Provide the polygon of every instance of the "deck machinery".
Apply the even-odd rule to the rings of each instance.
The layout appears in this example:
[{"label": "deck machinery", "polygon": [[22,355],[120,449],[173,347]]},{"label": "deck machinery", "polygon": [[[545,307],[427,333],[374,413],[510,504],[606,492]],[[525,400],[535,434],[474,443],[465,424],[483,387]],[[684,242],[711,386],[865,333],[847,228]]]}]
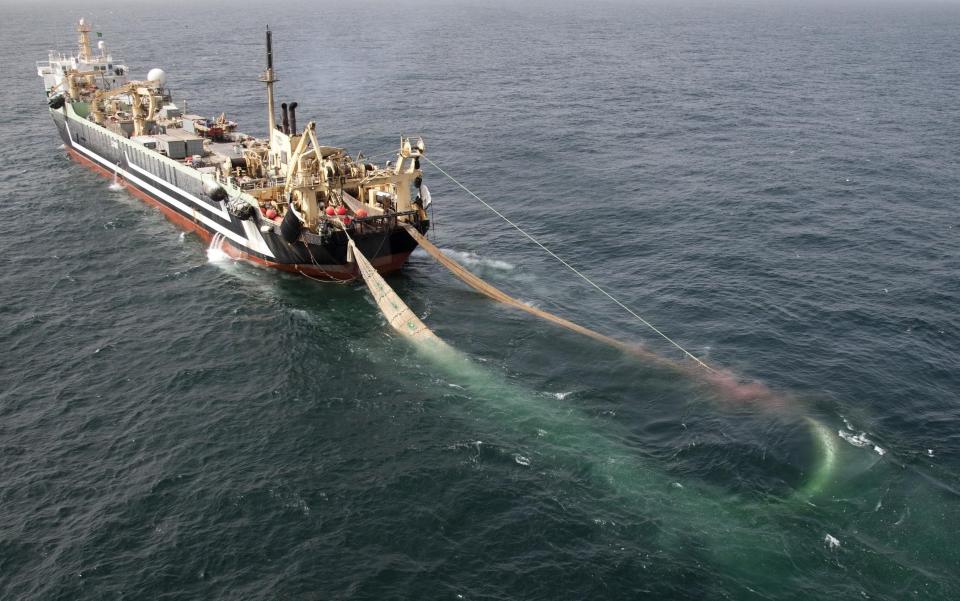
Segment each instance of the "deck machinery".
[{"label": "deck machinery", "polygon": [[268,135],[265,139],[243,134],[223,113],[212,119],[188,113],[174,102],[164,70],[151,69],[144,80],[129,80],[127,66],[115,60],[102,39],[94,50],[91,46],[91,28],[82,18],[77,27],[79,49],[76,55],[54,53],[38,64],[51,112],[69,154],[88,167],[117,180],[141,198],[159,206],[174,222],[220,244],[227,255],[314,277],[351,280],[359,273],[347,244],[348,234],[380,273],[399,269],[418,244],[403,226],[410,225],[425,233],[429,227],[430,192],[422,181],[420,159],[426,150],[422,138],[401,137],[395,159],[380,166],[364,160],[362,153],[353,158],[343,148],[319,144],[313,120],[300,129],[296,119],[297,103],[282,103],[280,120],[275,113],[272,33],[266,30],[266,68],[260,79],[266,85]]}]

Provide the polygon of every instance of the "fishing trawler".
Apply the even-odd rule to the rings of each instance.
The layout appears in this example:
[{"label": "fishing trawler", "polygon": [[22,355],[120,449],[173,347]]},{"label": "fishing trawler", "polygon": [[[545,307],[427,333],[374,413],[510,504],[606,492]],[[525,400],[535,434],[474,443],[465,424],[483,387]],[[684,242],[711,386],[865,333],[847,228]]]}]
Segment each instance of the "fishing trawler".
[{"label": "fishing trawler", "polygon": [[127,66],[115,60],[104,41],[99,41],[95,51],[90,44],[91,26],[81,18],[77,27],[79,50],[75,56],[51,52],[47,60],[36,63],[47,95],[49,109],[68,153],[78,162],[120,183],[137,196],[158,207],[172,221],[220,247],[228,256],[322,279],[343,280],[357,278],[358,268],[348,241],[352,240],[380,274],[399,270],[418,244],[407,228],[424,234],[429,227],[430,193],[422,181],[420,159],[426,150],[422,138],[401,137],[396,159],[379,166],[350,155],[342,148],[319,144],[312,120],[301,131],[296,124],[296,102],[282,104],[279,124],[275,115],[272,33],[266,30],[266,68],[260,79],[266,86],[268,138],[260,139],[243,133],[222,113],[214,120],[186,113],[174,103],[164,70],[152,68],[144,80],[129,80]]}]

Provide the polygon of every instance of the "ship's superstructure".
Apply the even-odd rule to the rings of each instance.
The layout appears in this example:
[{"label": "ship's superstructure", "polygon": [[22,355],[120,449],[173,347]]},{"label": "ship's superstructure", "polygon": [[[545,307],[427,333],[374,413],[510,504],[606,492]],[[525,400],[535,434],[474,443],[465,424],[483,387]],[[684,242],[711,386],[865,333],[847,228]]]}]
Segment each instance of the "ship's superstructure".
[{"label": "ship's superstructure", "polygon": [[228,255],[315,277],[345,279],[356,277],[357,269],[347,245],[347,233],[381,273],[399,269],[417,244],[403,226],[411,225],[423,233],[428,229],[429,190],[423,185],[419,159],[426,150],[422,138],[401,137],[395,161],[379,166],[350,156],[343,148],[319,144],[314,121],[298,129],[296,117],[297,102],[282,104],[279,123],[275,112],[272,34],[266,31],[267,65],[261,79],[267,87],[267,140],[244,134],[223,114],[211,119],[186,113],[174,103],[163,70],[151,69],[144,80],[130,80],[127,66],[116,61],[102,40],[92,50],[89,25],[81,19],[78,26],[79,50],[75,56],[50,52],[49,60],[38,63],[38,76],[42,76],[50,111],[71,156],[107,176],[114,177],[138,196],[159,206],[170,219],[208,239],[216,239]]}]

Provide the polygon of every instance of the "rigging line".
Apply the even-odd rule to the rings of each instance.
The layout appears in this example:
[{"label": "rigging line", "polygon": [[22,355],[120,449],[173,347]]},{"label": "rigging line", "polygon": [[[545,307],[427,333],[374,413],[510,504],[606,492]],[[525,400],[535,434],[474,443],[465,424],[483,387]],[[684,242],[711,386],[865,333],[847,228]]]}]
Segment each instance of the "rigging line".
[{"label": "rigging line", "polygon": [[[301,234],[300,240],[303,244],[314,266],[316,266],[321,273],[331,279],[332,282],[338,284],[348,284],[355,280],[355,277],[348,280],[342,281],[334,277],[324,269],[322,267],[315,258],[307,242]],[[290,208],[293,212],[295,216],[303,222],[299,215],[291,203]],[[308,277],[311,277],[303,272],[297,266],[297,272]],[[319,281],[323,281],[316,278],[310,278]]]},{"label": "rigging line", "polygon": [[354,277],[348,280],[341,280],[335,277],[325,270],[323,268],[316,260],[307,242],[301,237],[300,241],[302,242],[308,253],[313,264],[321,273],[329,278],[330,282],[309,276],[298,267],[295,268],[299,274],[319,282],[328,283],[333,283],[339,285],[351,284],[356,278]]},{"label": "rigging line", "polygon": [[399,149],[396,149],[384,152],[369,156],[365,155],[363,157],[364,160],[370,160],[396,154],[401,150]]},{"label": "rigging line", "polygon": [[440,167],[426,155],[420,156],[454,183],[498,216],[523,235],[597,290],[682,352],[689,358],[708,371],[715,373],[716,371],[634,311],[548,248],[527,232],[477,195],[455,178]]}]

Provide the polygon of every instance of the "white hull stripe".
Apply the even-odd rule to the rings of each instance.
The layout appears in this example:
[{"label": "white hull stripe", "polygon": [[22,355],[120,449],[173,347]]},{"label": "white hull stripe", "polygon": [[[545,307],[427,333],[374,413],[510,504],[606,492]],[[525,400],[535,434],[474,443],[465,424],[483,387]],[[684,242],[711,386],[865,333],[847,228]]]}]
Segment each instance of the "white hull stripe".
[{"label": "white hull stripe", "polygon": [[[271,258],[275,258],[273,254],[262,240],[258,240],[259,244],[255,244],[232,231],[223,227],[209,218],[186,205],[133,174],[113,164],[80,144],[73,144],[73,147],[87,155],[104,166],[107,170],[118,171],[127,179],[137,184],[194,219],[204,224],[216,232],[248,249],[253,250]],[[69,125],[65,119],[68,135],[72,136]]]},{"label": "white hull stripe", "polygon": [[[207,203],[184,191],[178,188],[178,191],[186,198],[203,209],[228,221],[231,219],[221,201],[218,208],[214,208]],[[137,165],[131,160],[128,154],[124,151],[124,156],[128,166],[142,175],[159,183],[169,185],[169,182],[158,177]]]}]

